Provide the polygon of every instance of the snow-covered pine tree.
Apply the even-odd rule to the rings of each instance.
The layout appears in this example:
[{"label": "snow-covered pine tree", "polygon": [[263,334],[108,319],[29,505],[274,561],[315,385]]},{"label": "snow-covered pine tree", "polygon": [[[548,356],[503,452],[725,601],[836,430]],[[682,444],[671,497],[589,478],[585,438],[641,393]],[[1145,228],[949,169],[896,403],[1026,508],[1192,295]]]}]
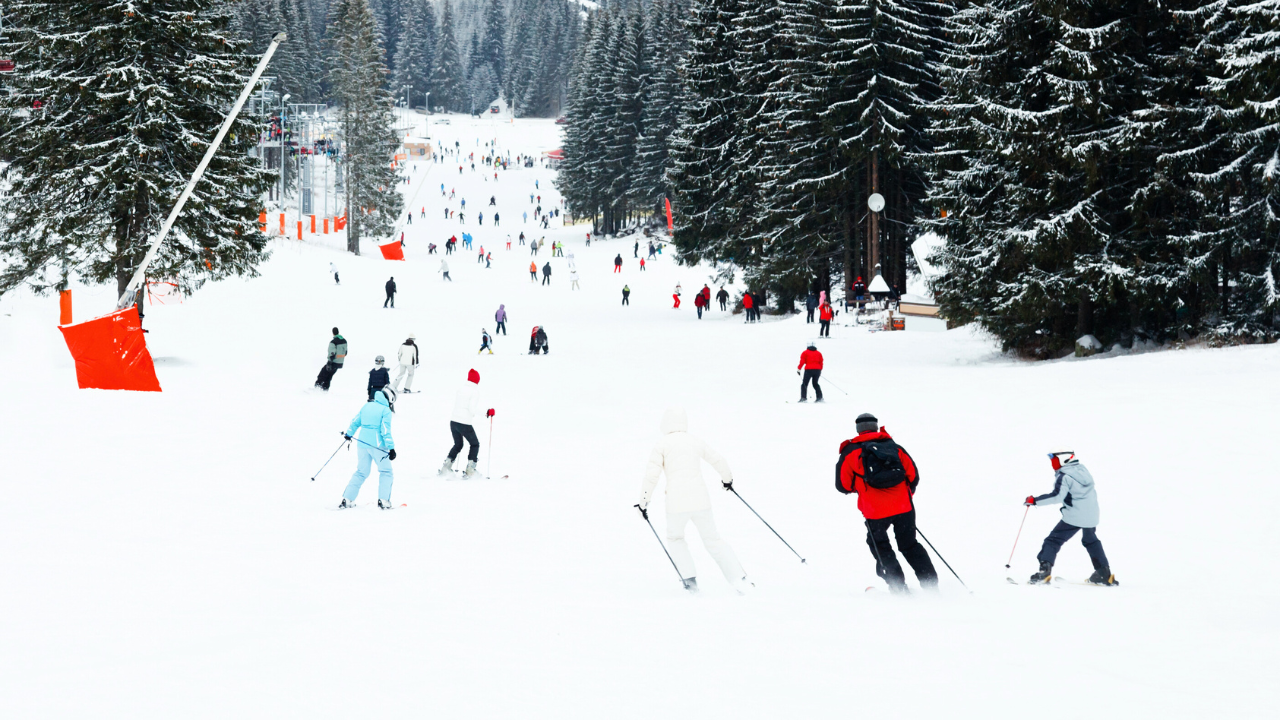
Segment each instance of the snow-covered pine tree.
[{"label": "snow-covered pine tree", "polygon": [[643,61],[646,56],[644,42],[644,21],[637,3],[629,9],[620,11],[610,50],[612,61],[612,76],[605,79],[607,90],[612,92],[611,115],[606,124],[608,136],[603,150],[604,154],[602,169],[608,184],[604,190],[607,200],[603,232],[613,235],[630,220],[631,209],[629,205],[633,165],[635,160],[646,86],[648,82],[648,70]]},{"label": "snow-covered pine tree", "polygon": [[241,37],[249,43],[244,49],[247,53],[260,55],[267,47],[273,34],[285,26],[277,24],[280,18],[273,19],[272,8],[273,0],[241,0],[235,4],[233,27]]},{"label": "snow-covered pine tree", "polygon": [[645,18],[646,46],[646,64],[649,69],[649,81],[646,88],[641,121],[641,133],[636,141],[636,158],[630,192],[630,204],[641,213],[662,213],[665,199],[670,198],[671,190],[665,176],[669,163],[670,141],[678,125],[681,96],[681,83],[679,68],[688,39],[682,21],[683,5],[679,0],[654,0]]},{"label": "snow-covered pine tree", "polygon": [[[0,40],[0,56],[14,59],[20,70],[4,78],[10,92],[0,94],[0,146],[8,163],[4,179],[13,186],[0,207],[0,293],[24,284],[41,291],[60,285],[72,273],[88,282],[114,282],[121,293],[249,77],[257,58],[244,54],[245,43],[232,28],[230,6],[211,0],[155,0],[145,5],[123,5],[103,0],[79,2],[29,2],[5,6],[5,37]],[[266,255],[267,238],[256,227],[261,196],[275,178],[246,153],[256,142],[259,119],[241,115],[212,161],[150,269],[151,276],[172,279],[187,293],[209,280],[235,275],[252,276]]]},{"label": "snow-covered pine tree", "polygon": [[464,85],[464,74],[458,49],[453,12],[450,0],[444,0],[443,7],[439,21],[435,56],[433,60],[431,79],[432,105],[443,107],[446,111],[464,112],[469,110],[469,98]]},{"label": "snow-covered pine tree", "polygon": [[[494,77],[500,81],[504,76],[505,64],[505,41],[507,33],[507,19],[503,0],[488,0],[484,11],[482,32],[478,56],[479,64],[489,66]],[[478,64],[473,58],[473,65]]]},{"label": "snow-covered pine tree", "polygon": [[603,148],[607,139],[607,124],[611,109],[607,102],[612,96],[597,78],[609,76],[611,66],[608,51],[615,20],[610,13],[601,11],[592,14],[582,39],[581,50],[577,58],[564,135],[565,160],[557,181],[569,207],[576,217],[591,217],[594,231],[599,232],[598,220],[605,201],[604,188],[607,184],[601,167],[605,158]]},{"label": "snow-covered pine tree", "polygon": [[389,235],[403,205],[398,178],[391,165],[399,140],[393,129],[393,98],[384,86],[387,73],[377,32],[377,24],[367,0],[335,0],[331,13],[332,20],[328,35],[333,46],[329,76],[333,99],[338,105],[338,118],[342,135],[348,226],[348,250],[359,255],[359,241],[365,235],[376,237]]},{"label": "snow-covered pine tree", "polygon": [[429,82],[434,51],[434,13],[428,0],[404,0],[400,41],[394,61],[395,69],[393,86],[397,93],[402,93],[408,88],[410,106],[415,106],[418,101],[427,102],[426,94],[430,89]]}]

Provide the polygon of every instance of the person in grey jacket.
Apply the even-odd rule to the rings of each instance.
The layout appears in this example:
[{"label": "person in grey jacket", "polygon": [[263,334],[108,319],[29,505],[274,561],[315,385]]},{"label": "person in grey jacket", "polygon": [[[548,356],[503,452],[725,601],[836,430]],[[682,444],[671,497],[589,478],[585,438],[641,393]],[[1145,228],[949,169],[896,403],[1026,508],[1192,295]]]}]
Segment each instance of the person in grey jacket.
[{"label": "person in grey jacket", "polygon": [[[1052,492],[1038,496],[1028,496],[1024,502],[1027,506],[1061,504],[1062,519],[1045,539],[1037,558],[1040,564],[1039,571],[1031,576],[1030,583],[1047,583],[1051,581],[1054,562],[1061,547],[1079,531],[1083,531],[1082,541],[1096,571],[1087,579],[1091,583],[1105,585],[1118,585],[1096,532],[1100,514],[1094,480],[1088,470],[1075,458],[1074,453],[1064,452],[1048,454],[1055,472],[1055,484]],[[1064,463],[1060,458],[1061,454],[1069,456]]]}]

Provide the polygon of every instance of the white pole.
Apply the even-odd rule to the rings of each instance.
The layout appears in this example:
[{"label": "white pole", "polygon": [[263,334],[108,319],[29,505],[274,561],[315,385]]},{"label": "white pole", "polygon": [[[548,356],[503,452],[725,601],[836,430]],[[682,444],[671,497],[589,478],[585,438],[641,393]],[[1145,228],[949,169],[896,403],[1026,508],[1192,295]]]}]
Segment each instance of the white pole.
[{"label": "white pole", "polygon": [[286,34],[280,31],[274,37],[230,113],[226,118],[177,202],[171,211],[140,265],[126,287],[117,304],[117,311],[128,307],[145,277],[146,272],[181,211],[243,106],[265,70],[268,63],[280,43],[286,40]]}]

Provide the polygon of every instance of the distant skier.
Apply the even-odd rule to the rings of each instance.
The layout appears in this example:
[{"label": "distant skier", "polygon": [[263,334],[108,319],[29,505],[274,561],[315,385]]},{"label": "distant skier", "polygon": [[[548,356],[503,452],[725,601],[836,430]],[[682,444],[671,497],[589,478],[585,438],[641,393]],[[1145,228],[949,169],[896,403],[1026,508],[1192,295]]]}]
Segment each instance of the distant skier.
[{"label": "distant skier", "polygon": [[614,264],[614,273],[620,273],[621,271],[623,262],[620,253],[615,257]]},{"label": "distant skier", "polygon": [[384,509],[393,509],[390,499],[393,482],[393,472],[390,462],[397,457],[391,430],[395,391],[389,387],[382,389],[364,405],[343,434],[349,440],[355,437],[358,454],[357,467],[343,493],[339,508],[351,508],[364,482],[370,474],[371,464],[376,464],[379,472],[378,507]]},{"label": "distant skier", "polygon": [[543,279],[542,285],[549,285],[550,281],[551,273],[551,266],[549,262],[545,263],[542,269]]},{"label": "distant skier", "polygon": [[540,326],[536,326],[532,329],[529,350],[529,354],[539,355],[540,354],[549,354],[549,345],[547,335],[545,329]]},{"label": "distant skier", "polygon": [[455,403],[450,422],[450,430],[453,440],[453,445],[439,472],[440,476],[453,472],[453,464],[461,450],[464,438],[468,444],[468,462],[463,476],[470,479],[477,474],[476,466],[480,445],[473,426],[473,419],[478,409],[478,385],[481,375],[472,368],[468,374],[467,380],[458,390],[455,396]]},{"label": "distant skier", "polygon": [[396,391],[400,393],[401,381],[404,380],[404,393],[408,394],[412,393],[411,386],[416,368],[419,363],[419,351],[415,342],[416,334],[410,333],[408,337],[398,350],[398,359],[399,369],[395,380],[392,386]]},{"label": "distant skier", "polygon": [[728,491],[733,485],[732,473],[726,461],[705,442],[689,434],[687,417],[683,408],[670,408],[664,412],[660,428],[662,436],[654,447],[647,462],[640,501],[635,505],[647,520],[647,509],[662,474],[666,475],[665,499],[667,548],[687,590],[697,592],[696,568],[685,539],[685,530],[688,523],[693,522],[707,551],[717,563],[729,584],[740,593],[746,592],[749,583],[734,551],[720,536],[714,522],[710,499],[701,471],[701,462],[705,460],[717,471],[723,487]]},{"label": "distant skier", "polygon": [[750,323],[754,321],[754,302],[750,292],[744,292],[742,302],[746,315],[746,322]]},{"label": "distant skier", "polygon": [[[1039,570],[1029,578],[1031,583],[1049,583],[1052,578],[1052,568],[1062,545],[1073,537],[1078,531],[1082,531],[1082,542],[1089,555],[1095,571],[1087,581],[1099,585],[1118,585],[1096,531],[1101,516],[1094,481],[1088,470],[1069,451],[1048,454],[1055,473],[1055,484],[1052,492],[1039,496],[1028,496],[1024,502],[1025,506],[1061,504],[1061,519],[1046,538],[1038,555]],[[1064,463],[1060,458],[1061,454],[1069,456]]]},{"label": "distant skier", "polygon": [[807,402],[807,387],[811,381],[816,395],[815,403],[824,403],[823,394],[819,384],[819,380],[823,366],[823,356],[817,349],[814,343],[810,342],[806,350],[802,352],[796,374],[800,374],[803,368],[803,374],[800,403]]},{"label": "distant skier", "polygon": [[637,240],[634,244],[633,251],[633,258],[638,258],[638,255],[639,243]]},{"label": "distant skier", "polygon": [[443,280],[451,282],[451,279],[449,271],[449,267],[446,262],[442,257],[440,268],[438,272],[442,273],[442,278]]},{"label": "distant skier", "polygon": [[824,301],[819,308],[820,336],[826,337],[830,337],[830,326],[835,314],[834,309],[830,303]]},{"label": "distant skier", "polygon": [[332,327],[332,338],[328,345],[326,363],[318,375],[314,386],[328,392],[332,378],[336,371],[342,368],[347,352],[347,341],[340,335],[337,327]]},{"label": "distant skier", "polygon": [[673,309],[679,309],[681,302],[681,286],[678,282],[674,290],[673,297],[674,302]]},{"label": "distant skier", "polygon": [[698,319],[702,319],[703,312],[706,301],[702,293],[695,294],[694,302]]},{"label": "distant skier", "polygon": [[496,198],[495,196],[491,196],[489,205],[492,206],[496,206]]},{"label": "distant skier", "polygon": [[819,303],[817,294],[811,291],[806,298],[806,309],[807,313],[806,318],[806,323],[813,323],[815,320],[814,314],[818,307]]},{"label": "distant skier", "polygon": [[711,298],[712,298],[710,289],[708,285],[704,283],[704,287],[699,291],[703,298],[703,307],[709,312],[711,305]]},{"label": "distant skier", "polygon": [[495,320],[497,324],[495,328],[495,334],[501,332],[504,336],[507,335],[506,328],[506,323],[507,315],[504,304],[500,304],[499,308],[495,314]]},{"label": "distant skier", "polygon": [[622,291],[622,305],[629,305],[629,298],[630,292],[629,286],[625,285]]},{"label": "distant skier", "polygon": [[653,259],[656,253],[655,245],[651,240],[648,244],[648,255],[649,259]]},{"label": "distant skier", "polygon": [[716,297],[719,302],[722,311],[727,311],[727,302],[729,298],[729,294],[723,286],[716,295]]},{"label": "distant skier", "polygon": [[531,261],[530,265],[529,270],[531,277],[531,282],[537,283],[537,270],[536,261]]},{"label": "distant skier", "polygon": [[571,286],[571,290],[576,290],[580,289],[579,284],[579,277],[578,273],[575,269],[571,269],[570,276]]},{"label": "distant skier", "polygon": [[385,360],[382,355],[378,355],[375,359],[375,368],[370,370],[367,388],[368,400],[371,401],[374,399],[374,393],[384,387],[389,386],[391,384],[389,371],[385,366]]},{"label": "distant skier", "polygon": [[386,296],[386,300],[384,300],[384,310],[390,304],[390,308],[394,309],[394,296],[396,292],[396,284],[392,276],[385,285]]},{"label": "distant skier", "polygon": [[330,271],[334,278],[335,284],[340,284],[339,273],[334,262],[330,262]]},{"label": "distant skier", "polygon": [[412,224],[412,215],[411,211],[407,213],[407,224]]},{"label": "distant skier", "polygon": [[937,574],[926,550],[916,539],[915,513],[912,498],[919,481],[918,471],[911,457],[879,425],[875,415],[864,413],[856,418],[857,436],[842,443],[836,474],[836,487],[841,493],[858,493],[858,508],[864,516],[867,529],[867,543],[876,561],[876,574],[887,582],[893,593],[907,593],[905,575],[889,543],[888,530],[892,525],[898,549],[911,566],[923,588],[935,589],[938,581]]},{"label": "distant skier", "polygon": [[492,340],[491,336],[488,334],[486,329],[482,328],[482,344],[477,354],[483,353],[487,349],[490,355],[494,353],[491,348]]}]

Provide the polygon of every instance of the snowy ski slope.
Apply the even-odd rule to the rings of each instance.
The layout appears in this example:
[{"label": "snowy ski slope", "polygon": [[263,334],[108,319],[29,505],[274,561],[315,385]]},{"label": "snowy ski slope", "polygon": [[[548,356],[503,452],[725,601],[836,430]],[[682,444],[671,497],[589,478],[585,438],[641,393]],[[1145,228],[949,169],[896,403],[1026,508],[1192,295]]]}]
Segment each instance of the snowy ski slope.
[{"label": "snowy ski slope", "polygon": [[[575,253],[582,289],[570,291],[567,261],[556,257],[550,288],[529,282],[529,247],[504,248],[507,233],[545,234],[518,220],[531,192],[555,201],[550,170],[517,168],[493,178],[422,162],[406,189],[413,210],[404,263],[342,253],[342,237],[278,240],[260,279],[213,283],[183,303],[149,308],[146,322],[163,394],[81,391],[57,328],[57,300],[16,293],[0,298],[0,404],[8,421],[0,446],[0,716],[7,718],[1023,718],[1274,718],[1277,690],[1276,472],[1270,454],[1278,432],[1280,346],[1176,351],[1030,364],[1011,360],[973,331],[872,333],[839,326],[821,343],[826,405],[797,405],[797,357],[818,329],[799,316],[752,325],[716,309],[699,322],[691,301],[710,269],[675,266],[667,255],[639,273],[629,238],[584,245],[585,225],[545,232]],[[747,597],[734,595],[698,542],[691,539],[703,593],[689,597],[633,506],[664,407],[686,407],[692,428],[729,459],[740,493],[809,560],[803,567],[734,497],[713,489],[716,520],[757,586]],[[836,449],[860,411],[873,411],[919,463],[918,524],[973,591],[970,595],[942,565],[941,595],[898,599],[879,591],[854,499],[833,489]],[[1075,449],[1097,479],[1104,542],[1120,588],[1010,586],[1004,566],[1029,493],[1046,493],[1053,483],[1045,452]],[[374,355],[392,357],[410,331],[423,349],[415,390],[397,403],[394,513],[375,509],[376,478],[366,483],[355,511],[334,511],[356,458],[345,450],[311,483],[361,403]],[[494,409],[492,480],[445,482],[434,475],[446,452],[453,393],[471,367],[481,373],[481,407]],[[492,138],[513,155],[558,147],[552,122],[456,117],[427,133],[469,150]],[[490,270],[465,251],[448,257],[453,283],[443,282],[426,247],[466,228],[494,256]],[[1058,511],[1032,508],[1011,574],[1024,580]],[[335,324],[352,352],[328,394],[311,388]],[[112,288],[75,288],[77,321],[110,310]],[[475,354],[500,302],[508,308],[510,336],[496,336],[496,355]],[[467,198],[467,225],[442,221],[441,181]],[[1076,541],[1063,548],[1056,573],[1078,581],[1091,571]],[[533,325],[547,327],[552,354],[525,355]],[[382,310],[382,284],[393,274],[400,288],[395,310]],[[494,194],[503,226],[474,224]],[[670,308],[677,280],[686,292],[682,309]],[[631,285],[631,307],[620,307],[622,284]],[[661,496],[650,513],[661,532]]]}]

